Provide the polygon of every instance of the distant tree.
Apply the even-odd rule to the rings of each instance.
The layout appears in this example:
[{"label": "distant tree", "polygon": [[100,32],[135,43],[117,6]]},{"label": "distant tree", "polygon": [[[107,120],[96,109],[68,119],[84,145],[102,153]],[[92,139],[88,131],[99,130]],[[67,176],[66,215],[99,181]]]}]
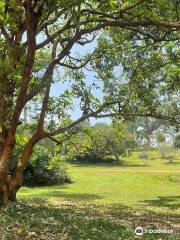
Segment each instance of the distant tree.
[{"label": "distant tree", "polygon": [[161,153],[161,158],[166,160],[170,163],[173,163],[176,158],[176,153],[175,149],[173,145],[166,144],[162,144],[159,148],[159,149]]},{"label": "distant tree", "polygon": [[166,141],[166,137],[164,133],[162,131],[158,130],[155,134],[156,139],[158,143],[159,146],[160,144],[161,143],[162,143]]},{"label": "distant tree", "polygon": [[115,159],[117,163],[121,163],[121,157],[125,155],[129,155],[132,150],[136,147],[136,142],[135,135],[127,131],[124,125],[118,123],[114,123],[110,125],[106,124],[97,124],[94,126],[87,126],[84,128],[82,128],[80,132],[65,142],[66,148],[68,149],[67,153],[67,158],[74,159],[82,160],[83,161],[96,162],[100,161],[100,162],[104,161],[108,158],[112,160]]},{"label": "distant tree", "polygon": [[158,119],[151,118],[147,118],[139,117],[139,118],[132,120],[129,125],[129,129],[137,134],[137,138],[139,139],[141,143],[144,141],[145,141],[146,148],[149,149],[151,146],[151,140],[155,131],[161,127],[163,123],[162,120]]},{"label": "distant tree", "polygon": [[176,149],[180,149],[180,134],[176,136],[174,140],[174,146]]}]

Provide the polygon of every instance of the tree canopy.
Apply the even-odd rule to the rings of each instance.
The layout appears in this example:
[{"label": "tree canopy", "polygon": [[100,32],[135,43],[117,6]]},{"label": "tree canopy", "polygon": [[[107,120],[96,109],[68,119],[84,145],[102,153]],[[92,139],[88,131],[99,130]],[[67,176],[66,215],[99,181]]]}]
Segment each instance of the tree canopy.
[{"label": "tree canopy", "polygon": [[[120,117],[125,118],[137,116],[154,116],[175,122],[179,122],[178,106],[175,101],[171,101],[172,111],[162,113],[162,103],[166,104],[177,95],[179,81],[177,64],[178,58],[177,52],[178,30],[180,26],[178,12],[178,1],[159,0],[155,1],[139,0],[119,0],[97,1],[75,0],[71,1],[57,0],[23,0],[9,1],[0,0],[0,122],[0,183],[4,200],[7,204],[7,198],[14,194],[21,185],[23,170],[33,150],[34,145],[40,140],[47,137],[53,140],[54,136],[64,133],[72,129],[81,122],[91,117],[99,118],[104,117]],[[11,159],[15,145],[17,128],[22,123],[20,119],[27,103],[37,102],[37,108],[34,125],[34,132],[25,145],[15,170],[11,177],[7,179],[8,166]],[[78,100],[82,115],[73,122],[68,111],[72,107],[74,98]],[[55,97],[49,93],[54,82],[60,82],[59,94]],[[88,80],[85,73],[92,70],[96,73],[96,80]],[[94,93],[98,87],[104,92],[101,98]],[[84,51],[84,47],[94,43],[92,51]],[[63,91],[64,81],[68,87]],[[74,54],[75,49],[79,49],[79,54]]]}]

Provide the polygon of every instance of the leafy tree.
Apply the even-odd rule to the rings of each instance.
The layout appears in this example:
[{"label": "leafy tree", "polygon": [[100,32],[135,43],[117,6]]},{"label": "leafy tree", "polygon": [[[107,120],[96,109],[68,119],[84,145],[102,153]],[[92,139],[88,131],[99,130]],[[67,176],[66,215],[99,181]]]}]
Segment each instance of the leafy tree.
[{"label": "leafy tree", "polygon": [[176,158],[176,153],[175,149],[173,145],[166,144],[162,144],[159,148],[159,149],[161,153],[161,158],[166,160],[170,163],[173,163]]},{"label": "leafy tree", "polygon": [[64,144],[67,150],[66,154],[66,158],[69,158],[70,160],[74,159],[85,162],[95,162],[114,161],[114,158],[119,164],[121,161],[121,157],[125,155],[129,155],[132,150],[136,147],[136,140],[134,134],[127,132],[125,126],[121,123],[114,123],[110,125],[104,124],[97,124],[94,126],[86,126],[88,125],[83,126],[80,132],[66,141]]},{"label": "leafy tree", "polygon": [[150,148],[151,144],[151,140],[156,130],[157,131],[162,127],[164,123],[161,119],[138,117],[133,122],[133,120],[129,122],[129,128],[132,132],[136,132],[138,138],[141,144],[145,141],[145,143],[147,150]]},{"label": "leafy tree", "polygon": [[166,141],[166,137],[163,132],[159,131],[157,131],[156,134],[156,139],[158,143],[159,146],[160,144],[161,143],[162,143]]},{"label": "leafy tree", "polygon": [[[0,7],[0,191],[5,205],[11,200],[16,199],[16,194],[22,183],[23,171],[33,151],[34,146],[42,139],[50,137],[52,141],[56,135],[62,135],[69,131],[79,123],[91,117],[112,116],[117,115],[125,117],[141,115],[161,117],[177,122],[176,114],[161,116],[158,112],[161,96],[165,99],[177,90],[178,77],[176,64],[177,60],[177,31],[180,27],[178,20],[177,7],[176,1],[161,0],[157,1],[134,0],[116,1],[109,0],[105,1],[59,0],[55,1],[51,0],[20,0],[12,1],[0,0]],[[28,138],[12,176],[8,176],[8,166],[11,160],[16,143],[16,134],[18,127],[21,123],[20,118],[28,103],[38,102],[33,134]],[[87,82],[85,71],[90,68],[97,72],[97,76],[103,84],[104,98],[100,99],[94,96],[92,89],[99,87],[93,82]],[[83,46],[95,40],[99,41],[93,53],[74,55],[73,46]],[[82,116],[74,122],[70,119],[69,113],[74,99],[79,99]],[[120,82],[114,79],[113,72],[116,65],[122,65],[125,79]],[[51,86],[56,80],[62,86],[59,96],[52,97],[50,93]],[[69,86],[63,91],[63,80]]]},{"label": "leafy tree", "polygon": [[[24,184],[33,186],[34,185],[49,185],[62,183],[67,182],[71,182],[71,180],[66,171],[65,167],[61,161],[59,161],[59,156],[57,152],[54,148],[49,149],[46,146],[47,142],[46,144],[40,143],[34,149],[33,153],[30,158],[30,159],[25,168],[24,173]],[[11,162],[9,168],[9,174],[11,174],[16,166],[18,160],[23,148],[27,141],[27,138],[21,135],[17,135],[17,142],[12,161]]]},{"label": "leafy tree", "polygon": [[180,149],[180,135],[177,135],[175,138],[174,142],[174,146],[176,149]]}]

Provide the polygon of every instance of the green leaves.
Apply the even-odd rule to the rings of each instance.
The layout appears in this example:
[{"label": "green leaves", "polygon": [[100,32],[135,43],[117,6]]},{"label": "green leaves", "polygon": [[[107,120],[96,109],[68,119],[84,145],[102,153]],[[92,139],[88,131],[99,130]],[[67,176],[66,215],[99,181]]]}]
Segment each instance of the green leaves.
[{"label": "green leaves", "polygon": [[[32,105],[32,100],[38,106],[31,119],[34,132],[40,131],[35,135],[45,137],[44,131],[53,134],[58,133],[72,121],[72,110],[76,110],[73,105],[77,104],[78,117],[82,120],[87,119],[90,115],[96,117],[97,108],[105,114],[118,115],[122,120],[130,116],[143,115],[157,116],[157,110],[168,102],[178,92],[179,70],[177,66],[178,60],[178,49],[177,45],[179,24],[178,19],[177,5],[176,1],[161,0],[155,1],[148,1],[128,0],[122,1],[114,0],[102,1],[60,0],[56,1],[50,0],[28,1],[27,5],[22,1],[0,1],[0,97],[7,110],[1,112],[1,125],[13,130],[15,140],[16,129],[20,121],[20,116],[27,101]],[[174,119],[177,115],[177,105],[172,102],[169,112]],[[88,152],[92,146],[90,141],[86,139],[83,146],[84,152]],[[55,82],[60,83],[52,96],[48,91]],[[110,107],[103,108],[109,102],[113,103]],[[42,117],[39,125],[38,120],[40,112]],[[113,136],[118,137],[111,128]],[[38,128],[45,123],[42,129]],[[86,73],[93,71],[92,75]],[[69,127],[76,125],[77,121]],[[50,72],[53,79],[49,78]],[[98,151],[103,151],[99,146]],[[80,48],[84,45],[88,48]],[[59,75],[54,70],[58,70]]]},{"label": "green leaves", "polygon": [[69,160],[77,160],[85,162],[104,162],[107,158],[110,161],[115,161],[115,160],[119,162],[121,157],[128,151],[133,150],[136,145],[135,135],[129,132],[124,124],[123,125],[121,121],[117,121],[112,124],[97,124],[93,126],[88,125],[88,123],[82,124],[80,129],[75,136],[70,137],[64,144],[65,149],[67,150],[65,158]]}]

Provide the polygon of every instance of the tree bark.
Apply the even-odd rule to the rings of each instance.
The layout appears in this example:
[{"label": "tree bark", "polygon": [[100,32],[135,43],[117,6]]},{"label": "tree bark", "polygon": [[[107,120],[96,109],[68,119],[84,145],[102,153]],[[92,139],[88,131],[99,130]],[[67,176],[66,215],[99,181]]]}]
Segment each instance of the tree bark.
[{"label": "tree bark", "polygon": [[4,100],[1,100],[0,103],[0,160],[1,158],[2,157],[5,144],[7,135],[7,131],[4,126],[5,121],[6,123],[6,117],[5,119],[6,113],[6,104]]},{"label": "tree bark", "polygon": [[7,131],[1,127],[0,128],[0,160],[3,154],[5,144],[7,135]]},{"label": "tree bark", "polygon": [[18,201],[16,199],[16,195],[19,189],[22,185],[22,181],[18,186],[12,186],[11,180],[11,176],[7,175],[9,176],[6,176],[2,179],[0,180],[4,181],[0,183],[0,198],[1,196],[0,203],[1,201],[3,205],[6,206],[10,203],[8,202],[14,202]]},{"label": "tree bark", "polygon": [[147,132],[146,138],[147,144],[147,149],[150,149],[151,145],[151,134],[153,133]]},{"label": "tree bark", "polygon": [[110,153],[115,157],[117,164],[122,164],[122,161],[119,155],[113,152]]},{"label": "tree bark", "polygon": [[34,145],[40,140],[40,139],[39,135],[35,134],[33,136],[28,142],[25,146],[16,168],[11,176],[8,175],[8,166],[6,165],[6,161],[8,164],[9,160],[9,152],[4,152],[2,157],[5,161],[1,161],[0,168],[0,194],[3,205],[5,206],[9,204],[9,202],[15,202],[16,200],[16,195],[18,191],[21,187],[23,183],[23,174],[25,166],[31,155],[33,150]]}]

